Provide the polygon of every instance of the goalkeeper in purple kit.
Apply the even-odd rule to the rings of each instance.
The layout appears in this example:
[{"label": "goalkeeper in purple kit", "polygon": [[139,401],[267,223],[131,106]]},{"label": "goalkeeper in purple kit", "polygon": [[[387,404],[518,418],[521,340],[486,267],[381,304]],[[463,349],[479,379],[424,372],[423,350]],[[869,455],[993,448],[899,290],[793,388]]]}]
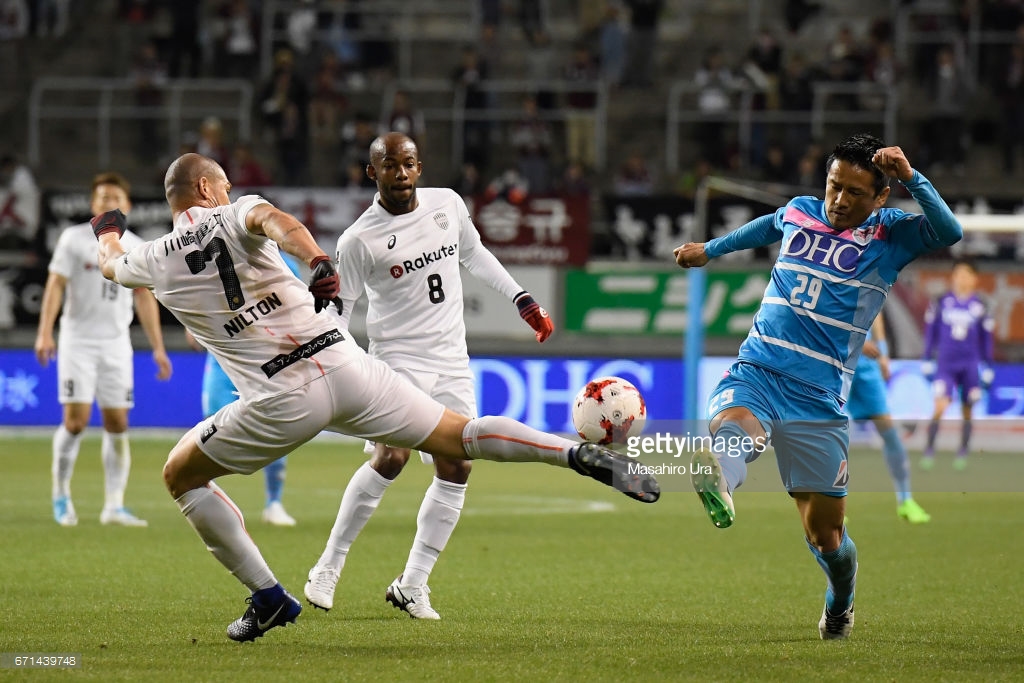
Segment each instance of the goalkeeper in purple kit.
[{"label": "goalkeeper in purple kit", "polygon": [[921,465],[926,471],[934,466],[935,442],[942,416],[952,401],[955,391],[959,390],[963,418],[960,448],[954,462],[954,469],[962,470],[966,467],[972,428],[973,405],[981,399],[982,391],[991,385],[993,377],[992,363],[994,322],[989,315],[987,305],[977,294],[977,270],[972,261],[961,259],[954,264],[951,276],[951,289],[932,304],[926,315],[925,344],[922,369],[923,374],[932,381],[932,388],[935,401],[933,415],[928,429],[926,446]]}]

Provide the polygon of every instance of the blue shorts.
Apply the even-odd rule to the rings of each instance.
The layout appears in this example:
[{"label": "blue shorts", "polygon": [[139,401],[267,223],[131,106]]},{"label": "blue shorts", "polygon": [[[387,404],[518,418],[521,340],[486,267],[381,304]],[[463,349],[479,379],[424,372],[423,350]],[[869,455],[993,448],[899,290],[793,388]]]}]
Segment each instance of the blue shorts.
[{"label": "blue shorts", "polygon": [[849,477],[848,464],[849,420],[843,412],[838,398],[824,390],[750,363],[740,361],[733,364],[712,393],[708,406],[708,419],[713,418],[719,411],[732,407],[745,407],[759,420],[775,450],[778,468],[784,485],[789,492],[817,492],[838,497],[846,496]]},{"label": "blue shorts", "polygon": [[202,384],[202,409],[204,417],[209,417],[225,406],[238,399],[237,391],[230,379],[219,365],[212,354],[207,354],[204,368]]},{"label": "blue shorts", "polygon": [[981,399],[981,390],[978,364],[973,362],[965,365],[950,365],[938,364],[932,384],[933,393],[936,398],[945,397],[952,400],[956,389],[960,388],[960,402],[973,404]]},{"label": "blue shorts", "polygon": [[862,357],[857,366],[851,386],[848,400],[845,406],[845,410],[853,420],[864,420],[889,414],[889,410],[887,402],[886,383],[882,376],[880,366],[876,361]]}]

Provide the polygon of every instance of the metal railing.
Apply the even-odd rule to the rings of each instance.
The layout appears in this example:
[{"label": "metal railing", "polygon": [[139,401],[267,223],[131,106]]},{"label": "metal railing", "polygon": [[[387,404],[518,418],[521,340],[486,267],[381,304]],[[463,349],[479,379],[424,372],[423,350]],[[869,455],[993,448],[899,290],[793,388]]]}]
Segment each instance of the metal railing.
[{"label": "metal railing", "polygon": [[[810,110],[755,110],[752,105],[756,91],[748,89],[735,93],[739,101],[737,106],[729,111],[710,114],[694,108],[684,108],[683,97],[699,94],[700,88],[691,80],[681,80],[673,83],[670,88],[666,110],[666,170],[670,173],[678,173],[681,142],[680,127],[682,123],[722,122],[736,125],[739,151],[743,160],[749,159],[754,124],[805,124],[809,129],[812,139],[821,139],[827,124],[882,124],[886,139],[895,140],[899,99],[897,90],[875,83],[816,82],[812,84],[813,102]],[[829,100],[835,95],[851,95],[860,98],[880,98],[883,103],[880,109],[853,110],[829,108]]]},{"label": "metal railing", "polygon": [[[440,79],[420,80],[391,83],[382,94],[381,120],[389,120],[394,94],[398,91],[443,94],[452,93],[451,107],[425,107],[416,109],[425,119],[451,123],[452,160],[453,166],[459,164],[463,158],[464,144],[464,125],[467,121],[482,122],[516,122],[524,116],[521,108],[493,107],[481,109],[465,109],[468,87]],[[478,90],[493,94],[527,94],[545,92],[564,94],[571,92],[588,92],[596,94],[596,104],[593,110],[577,110],[560,107],[550,110],[539,109],[537,117],[546,121],[564,121],[568,118],[589,111],[594,120],[595,167],[603,170],[606,160],[607,116],[608,110],[608,86],[602,81],[589,84],[563,80],[538,81],[528,80],[486,80],[476,86]]]},{"label": "metal railing", "polygon": [[[174,157],[180,147],[183,119],[200,119],[210,116],[238,122],[238,137],[243,140],[250,139],[253,87],[248,81],[232,79],[189,79],[171,80],[150,88],[163,94],[160,106],[139,105],[133,101],[137,84],[131,79],[48,77],[34,82],[29,98],[27,155],[30,164],[36,165],[40,162],[41,126],[44,121],[63,120],[95,120],[97,128],[97,164],[102,167],[110,165],[112,125],[115,120],[164,120],[168,127],[168,152]],[[232,105],[220,106],[209,105],[205,98],[198,96],[206,93],[237,93]],[[58,94],[75,97],[76,103],[47,103],[47,96]],[[82,104],[83,95],[87,102]]]},{"label": "metal railing", "polygon": [[[479,3],[474,0],[432,0],[428,3],[409,2],[405,0],[375,0],[358,4],[324,1],[313,5],[295,0],[264,0],[262,10],[260,51],[260,73],[265,78],[272,74],[273,48],[289,41],[287,26],[281,27],[280,18],[285,20],[293,12],[314,11],[318,16],[331,13],[335,22],[341,22],[348,12],[358,12],[362,22],[371,26],[356,30],[346,29],[344,35],[347,39],[360,44],[372,41],[385,41],[397,45],[397,78],[408,79],[413,77],[413,46],[415,42],[437,41],[439,36],[423,32],[424,22],[430,19],[442,18],[461,28],[461,33],[454,33],[449,29],[443,37],[450,44],[477,39],[480,23]],[[335,35],[331,28],[315,28],[309,34],[318,43],[329,43]]]}]

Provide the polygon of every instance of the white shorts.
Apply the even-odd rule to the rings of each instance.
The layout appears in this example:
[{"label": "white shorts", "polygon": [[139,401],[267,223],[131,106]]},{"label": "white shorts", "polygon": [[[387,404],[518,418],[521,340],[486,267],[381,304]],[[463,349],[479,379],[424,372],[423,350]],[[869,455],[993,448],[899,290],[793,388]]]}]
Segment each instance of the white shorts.
[{"label": "white shorts", "polygon": [[133,385],[133,353],[129,336],[105,340],[74,339],[68,335],[60,334],[58,339],[57,365],[59,388],[59,400],[61,404],[75,403],[92,404],[94,399],[101,408],[130,408],[134,406]]},{"label": "white shorts", "polygon": [[292,451],[322,431],[332,431],[413,448],[422,443],[434,430],[441,420],[445,407],[400,376],[384,363],[364,354],[347,364],[333,369],[323,376],[290,391],[255,401],[235,401],[225,406],[197,426],[198,447],[213,461],[232,472],[250,474]]},{"label": "white shorts", "polygon": [[[477,407],[475,397],[474,376],[467,370],[465,375],[456,376],[400,367],[394,368],[394,370],[447,408],[471,418],[477,417]],[[371,454],[375,452],[376,442],[368,440],[364,445],[364,453]],[[433,464],[433,456],[420,452],[420,458],[426,464]]]}]

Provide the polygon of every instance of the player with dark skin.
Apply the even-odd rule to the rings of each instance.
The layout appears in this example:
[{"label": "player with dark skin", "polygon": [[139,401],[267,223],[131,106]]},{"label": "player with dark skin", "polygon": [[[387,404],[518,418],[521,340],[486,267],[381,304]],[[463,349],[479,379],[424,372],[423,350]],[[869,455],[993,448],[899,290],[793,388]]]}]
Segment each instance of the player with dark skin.
[{"label": "player with dark skin", "polygon": [[[379,203],[392,215],[401,215],[414,211],[419,205],[416,196],[416,185],[422,173],[422,163],[419,159],[417,147],[411,139],[401,133],[389,133],[378,140],[383,144],[372,144],[370,151],[370,160],[365,173],[376,183],[380,196]],[[390,446],[377,442],[369,465],[384,478],[394,480],[403,469],[410,458],[411,449]],[[473,464],[467,460],[454,460],[434,458],[435,470],[439,479],[458,484],[466,484]]]},{"label": "player with dark skin", "polygon": [[[842,160],[836,160],[828,170],[825,197],[826,214],[833,228],[839,230],[852,229],[864,223],[874,211],[883,207],[890,193],[889,186],[876,193],[872,172]],[[831,496],[815,492],[792,492],[792,496],[795,500],[808,541],[823,553],[835,551],[840,545],[843,533],[845,510],[845,497]],[[715,434],[724,422],[736,422],[757,443],[766,443],[767,436],[760,422],[747,407],[728,407],[717,413],[710,425],[710,433]],[[887,176],[907,182],[914,178],[913,170],[900,147],[893,146],[876,150],[872,161]],[[685,268],[705,266],[709,261],[702,243],[688,243],[674,250],[676,264]]]}]

